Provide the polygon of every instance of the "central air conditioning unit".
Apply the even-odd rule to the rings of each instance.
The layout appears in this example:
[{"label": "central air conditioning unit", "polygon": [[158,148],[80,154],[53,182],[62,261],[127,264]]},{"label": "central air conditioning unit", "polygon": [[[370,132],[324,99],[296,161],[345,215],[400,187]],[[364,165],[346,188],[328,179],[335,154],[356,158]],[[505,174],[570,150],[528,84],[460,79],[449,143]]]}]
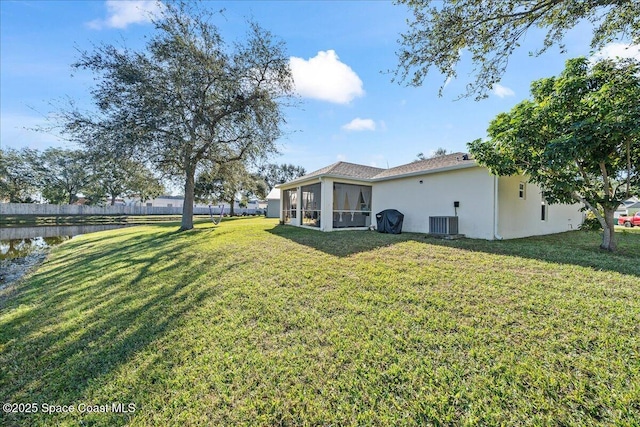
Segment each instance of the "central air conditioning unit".
[{"label": "central air conditioning unit", "polygon": [[459,234],[458,227],[458,216],[429,216],[429,233],[437,235],[455,235]]}]

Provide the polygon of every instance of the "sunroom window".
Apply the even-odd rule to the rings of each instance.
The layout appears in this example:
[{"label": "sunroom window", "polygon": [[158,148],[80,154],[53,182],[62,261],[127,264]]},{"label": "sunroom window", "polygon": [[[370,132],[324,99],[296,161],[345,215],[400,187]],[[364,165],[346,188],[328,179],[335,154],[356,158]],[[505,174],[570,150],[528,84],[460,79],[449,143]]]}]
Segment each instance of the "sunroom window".
[{"label": "sunroom window", "polygon": [[297,189],[292,189],[290,190],[285,190],[282,192],[283,202],[283,209],[282,216],[284,223],[291,223],[292,218],[296,218],[297,204]]},{"label": "sunroom window", "polygon": [[360,227],[368,227],[371,223],[371,200],[372,190],[371,186],[335,183],[333,191],[333,228]]},{"label": "sunroom window", "polygon": [[320,227],[321,221],[321,183],[301,187],[302,189],[302,224],[307,226]]}]

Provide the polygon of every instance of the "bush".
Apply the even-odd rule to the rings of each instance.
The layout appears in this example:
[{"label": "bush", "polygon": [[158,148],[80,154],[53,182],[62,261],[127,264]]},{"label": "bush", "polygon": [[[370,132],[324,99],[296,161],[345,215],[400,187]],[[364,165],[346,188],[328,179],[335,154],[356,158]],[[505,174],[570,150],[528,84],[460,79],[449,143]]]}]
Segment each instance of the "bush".
[{"label": "bush", "polygon": [[579,230],[588,231],[601,231],[602,227],[600,223],[593,213],[589,211],[586,215],[585,219],[581,225],[580,224]]}]

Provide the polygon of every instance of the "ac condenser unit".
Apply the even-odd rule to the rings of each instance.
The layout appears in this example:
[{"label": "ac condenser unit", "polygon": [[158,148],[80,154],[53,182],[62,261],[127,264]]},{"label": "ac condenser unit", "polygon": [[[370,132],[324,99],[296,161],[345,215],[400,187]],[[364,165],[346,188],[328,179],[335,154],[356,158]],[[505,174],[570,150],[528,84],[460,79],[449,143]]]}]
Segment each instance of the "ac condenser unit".
[{"label": "ac condenser unit", "polygon": [[459,234],[458,229],[458,216],[429,216],[429,233],[439,235],[455,235]]}]

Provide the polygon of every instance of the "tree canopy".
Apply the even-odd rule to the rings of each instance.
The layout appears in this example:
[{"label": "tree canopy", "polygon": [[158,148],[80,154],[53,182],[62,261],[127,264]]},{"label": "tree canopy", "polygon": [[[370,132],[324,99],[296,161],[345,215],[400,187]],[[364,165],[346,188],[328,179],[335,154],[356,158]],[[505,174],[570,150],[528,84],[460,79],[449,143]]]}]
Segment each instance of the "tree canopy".
[{"label": "tree canopy", "polygon": [[448,150],[442,147],[439,147],[431,153],[430,156],[426,156],[423,152],[421,152],[416,155],[416,159],[413,161],[421,161],[434,158],[440,157],[449,154]]},{"label": "tree canopy", "polygon": [[511,55],[518,47],[531,28],[543,28],[547,32],[539,49],[534,54],[539,55],[557,43],[563,49],[562,41],[566,32],[585,20],[595,24],[591,45],[592,49],[602,48],[606,43],[618,39],[629,39],[636,44],[640,44],[640,2],[633,0],[536,0],[528,1],[506,0],[445,0],[432,2],[427,0],[396,0],[401,4],[408,6],[413,13],[413,20],[409,21],[409,28],[400,38],[401,49],[397,52],[399,62],[396,79],[420,87],[429,70],[435,68],[445,77],[439,91],[441,95],[446,81],[457,76],[456,69],[464,50],[470,54],[475,67],[475,81],[467,85],[465,96],[485,97],[503,75]]},{"label": "tree canopy", "polygon": [[92,174],[92,182],[85,192],[85,196],[89,196],[93,199],[103,201],[106,197],[113,206],[118,197],[138,197],[142,202],[157,197],[166,190],[157,176],[142,162],[127,158],[115,158],[94,154],[90,156],[91,161],[88,166]]},{"label": "tree canopy", "polygon": [[523,174],[540,186],[544,197],[549,203],[583,203],[598,219],[604,231],[601,248],[615,251],[613,213],[622,201],[639,191],[640,139],[640,62],[632,60],[604,60],[592,65],[585,57],[567,61],[565,70],[557,77],[541,79],[532,83],[531,89],[532,99],[521,102],[509,112],[498,115],[491,123],[488,130],[490,141],[476,140],[469,144],[470,151],[479,163],[487,166],[495,175]]},{"label": "tree canopy", "polygon": [[247,199],[252,196],[265,197],[267,192],[267,188],[266,184],[258,174],[248,171],[243,161],[234,161],[218,165],[216,168],[205,171],[200,174],[196,180],[195,193],[197,199],[204,201],[216,203],[222,201],[230,204],[230,214],[234,215],[234,202],[239,195],[243,199]]},{"label": "tree canopy", "polygon": [[4,150],[0,148],[0,201],[6,200],[11,203],[29,203],[34,202],[34,197],[38,191],[38,179],[37,174],[32,165],[32,159],[38,155],[34,150],[27,149],[17,150],[9,148]]},{"label": "tree canopy", "polygon": [[85,153],[81,150],[69,150],[58,148],[48,148],[43,153],[34,152],[38,154],[30,159],[32,167],[36,172],[38,184],[40,188],[42,196],[50,203],[57,204],[72,204],[78,200],[78,194],[90,184],[92,179]]},{"label": "tree canopy", "polygon": [[115,157],[136,157],[148,161],[170,177],[179,178],[184,185],[185,198],[181,230],[193,228],[193,213],[195,178],[199,171],[214,168],[226,162],[259,160],[276,151],[275,141],[281,134],[281,126],[284,121],[282,107],[293,94],[293,83],[283,42],[276,40],[271,33],[252,22],[245,40],[228,45],[212,21],[215,15],[190,3],[165,3],[162,16],[155,21],[156,31],[142,52],[109,45],[96,47],[93,52],[82,52],[75,68],[93,71],[99,84],[91,91],[98,111],[86,113],[74,109],[62,113],[66,132],[86,146],[112,153]]},{"label": "tree canopy", "polygon": [[305,175],[307,170],[303,167],[285,163],[281,164],[270,163],[260,167],[258,172],[267,185],[267,192],[274,188],[276,185],[284,183]]}]

